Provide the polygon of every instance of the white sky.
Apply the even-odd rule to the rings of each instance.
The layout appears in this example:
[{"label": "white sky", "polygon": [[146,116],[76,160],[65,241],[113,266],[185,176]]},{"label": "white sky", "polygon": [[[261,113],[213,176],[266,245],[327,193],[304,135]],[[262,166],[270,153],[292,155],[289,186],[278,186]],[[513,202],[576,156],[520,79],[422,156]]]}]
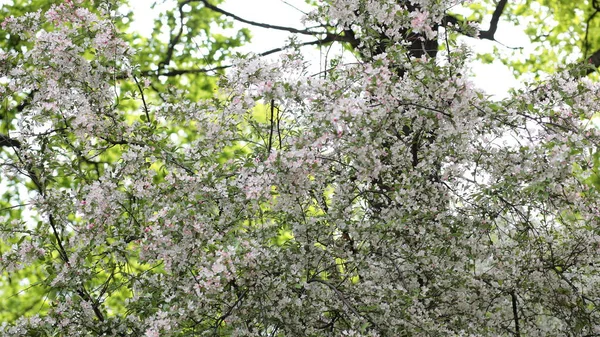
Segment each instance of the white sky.
[{"label": "white sky", "polygon": [[[303,15],[298,9],[305,11],[311,9],[301,0],[227,0],[219,7],[248,20],[270,24],[302,28],[300,20]],[[492,64],[486,65],[474,61],[470,66],[474,75],[473,80],[478,87],[497,98],[506,97],[508,88],[519,86],[519,82],[515,80],[510,70],[498,61]],[[252,41],[249,45],[242,47],[243,52],[261,52],[282,46],[290,35],[288,32],[259,28],[237,23],[235,27],[246,27],[251,28],[253,36]],[[152,19],[160,9],[150,10],[150,4],[154,1],[146,0],[131,0],[130,4],[135,8],[134,29],[141,32],[149,32],[152,28]],[[525,47],[529,45],[528,40],[522,31],[505,23],[501,22],[496,33],[496,39],[501,42],[514,47]],[[472,47],[474,51],[482,53],[491,51],[494,45],[501,49],[505,47],[497,43],[485,40],[481,41],[466,37],[463,41]],[[308,47],[304,50],[310,53],[309,57],[314,60],[314,68],[319,70],[319,51],[312,47]],[[482,29],[488,28],[483,24]]]}]

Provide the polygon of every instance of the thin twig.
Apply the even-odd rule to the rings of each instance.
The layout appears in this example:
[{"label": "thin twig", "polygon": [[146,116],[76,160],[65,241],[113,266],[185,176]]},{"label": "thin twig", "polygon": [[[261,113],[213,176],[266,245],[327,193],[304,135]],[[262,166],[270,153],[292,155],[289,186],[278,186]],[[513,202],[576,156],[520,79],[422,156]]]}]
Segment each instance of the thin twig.
[{"label": "thin twig", "polygon": [[147,119],[147,123],[150,123],[149,109],[148,108],[144,94],[143,89],[135,75],[133,75],[133,78],[141,95],[141,97],[145,114]]}]

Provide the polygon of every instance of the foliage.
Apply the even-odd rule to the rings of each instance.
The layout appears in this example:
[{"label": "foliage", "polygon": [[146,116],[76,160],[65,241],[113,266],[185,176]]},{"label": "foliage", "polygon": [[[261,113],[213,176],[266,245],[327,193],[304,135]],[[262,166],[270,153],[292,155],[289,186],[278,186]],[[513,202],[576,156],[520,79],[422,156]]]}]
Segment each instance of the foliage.
[{"label": "foliage", "polygon": [[[295,30],[300,34],[326,36],[310,44],[345,42],[362,62],[337,62],[317,76],[309,74],[300,48],[289,48],[272,62],[253,55],[241,56],[221,80],[218,94],[200,100],[202,85],[186,91],[169,90],[166,82],[138,70],[154,57],[133,55],[133,48],[120,38],[108,5],[89,10],[70,0],[36,13],[4,19],[3,28],[29,48],[0,53],[3,98],[14,108],[14,124],[3,138],[2,176],[27,183],[32,191],[26,201],[12,195],[5,206],[15,211],[1,221],[3,289],[25,288],[27,310],[3,313],[3,335],[68,336],[199,336],[330,336],[579,336],[599,334],[600,318],[596,303],[600,298],[597,170],[599,133],[590,121],[600,108],[600,86],[572,69],[558,71],[554,76],[500,102],[492,102],[465,77],[468,51],[450,36],[439,35],[443,26],[462,34],[473,26],[449,24],[448,11],[456,1],[414,1],[407,5],[394,1],[332,0],[317,4],[306,23],[326,30]],[[39,214],[39,222],[28,221],[24,212]],[[199,14],[213,5],[200,0]],[[150,54],[169,53],[157,45]],[[446,53],[438,53],[440,40],[445,43]],[[166,15],[167,27],[172,27],[173,16]],[[183,67],[192,54],[183,52]]]}]

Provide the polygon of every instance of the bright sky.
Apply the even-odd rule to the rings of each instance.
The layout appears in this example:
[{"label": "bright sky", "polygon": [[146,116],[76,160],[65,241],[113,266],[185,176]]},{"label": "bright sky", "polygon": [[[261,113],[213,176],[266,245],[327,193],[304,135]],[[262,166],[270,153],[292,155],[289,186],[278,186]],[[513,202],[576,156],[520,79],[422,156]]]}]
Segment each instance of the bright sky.
[{"label": "bright sky", "polygon": [[[269,24],[302,28],[300,21],[303,15],[302,11],[311,10],[302,0],[226,0],[224,4],[220,5],[221,8],[248,20]],[[519,82],[515,80],[510,70],[498,61],[486,66],[475,61],[470,65],[474,75],[473,79],[477,87],[482,89],[489,94],[499,98],[505,97],[509,88],[518,86]],[[251,28],[253,36],[252,43],[242,48],[242,51],[261,52],[283,46],[290,33],[269,29],[259,28],[238,23],[236,27],[246,27]],[[152,28],[152,23],[149,19],[154,17],[160,9],[150,10],[149,5],[153,2],[149,0],[131,0],[130,4],[135,8],[135,15],[134,26],[136,30],[149,32]],[[496,36],[497,40],[512,47],[527,47],[529,43],[525,35],[521,30],[506,23],[500,22]],[[494,45],[499,49],[506,48],[497,43],[485,40],[481,41],[470,38],[466,38],[462,40],[469,45],[477,52],[483,53],[491,51]],[[309,46],[305,51],[310,52],[310,58],[314,60],[314,69],[319,70],[319,51]],[[486,29],[485,23],[481,28]]]}]

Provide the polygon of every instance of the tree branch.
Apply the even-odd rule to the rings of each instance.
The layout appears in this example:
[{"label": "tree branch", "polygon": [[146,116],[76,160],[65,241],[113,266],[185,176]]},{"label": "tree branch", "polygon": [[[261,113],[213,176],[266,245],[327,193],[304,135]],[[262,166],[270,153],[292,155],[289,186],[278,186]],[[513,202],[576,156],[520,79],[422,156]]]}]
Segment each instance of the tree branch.
[{"label": "tree branch", "polygon": [[496,8],[492,16],[489,29],[485,31],[480,31],[479,35],[481,39],[486,39],[490,40],[495,41],[494,35],[497,30],[498,23],[504,9],[507,3],[507,0],[500,0],[496,6]]},{"label": "tree branch", "polygon": [[6,135],[2,134],[0,134],[0,147],[11,147],[18,148],[21,146],[20,142],[14,139],[13,139]]},{"label": "tree branch", "polygon": [[[334,42],[345,42],[353,44],[356,43],[355,39],[351,36],[332,34],[328,33],[324,39],[320,39],[301,43],[293,45],[289,45],[272,49],[258,54],[259,57],[266,56],[286,50],[295,46],[303,47],[306,46],[314,45],[318,46]],[[190,74],[196,74],[207,73],[226,69],[232,67],[232,65],[224,65],[210,68],[190,69],[175,69],[163,72],[151,70],[142,71],[139,73],[143,76],[150,76],[154,77],[163,76],[171,77],[176,76]]]},{"label": "tree branch", "polygon": [[148,123],[152,123],[151,122],[149,114],[149,109],[145,98],[143,89],[135,75],[133,75],[133,78],[140,93],[143,105],[143,109],[146,117],[147,118],[146,122]]},{"label": "tree branch", "polygon": [[279,30],[286,31],[293,33],[313,36],[326,33],[324,32],[317,32],[306,29],[296,29],[296,28],[267,24],[244,19],[234,14],[224,10],[211,4],[206,0],[188,0],[183,3],[186,4],[192,2],[201,2],[207,8],[231,18],[237,21],[251,25],[263,28]]},{"label": "tree branch", "polygon": [[[505,7],[507,3],[507,0],[500,0],[496,6],[495,10],[490,21],[490,26],[488,30],[482,31],[479,32],[479,39],[485,39],[498,42],[495,39],[495,34],[497,30],[499,20]],[[467,23],[463,21],[452,15],[446,15],[441,23],[445,27],[449,24],[457,26],[465,25],[463,24]],[[458,32],[466,35],[470,35],[465,32],[459,29]]]},{"label": "tree branch", "polygon": [[520,327],[518,314],[517,301],[517,297],[514,291],[512,291],[511,294],[512,309],[514,322],[515,326],[515,335],[516,337],[520,337]]},{"label": "tree branch", "polygon": [[587,62],[590,66],[585,71],[585,75],[588,75],[596,71],[599,66],[600,68],[600,49],[594,52],[587,60]]},{"label": "tree branch", "polygon": [[325,280],[317,278],[313,278],[309,280],[308,279],[307,283],[320,283],[326,286],[335,292],[338,297],[342,302],[356,317],[361,318],[363,317],[354,307],[345,297],[341,291],[339,290],[333,285]]},{"label": "tree branch", "polygon": [[169,44],[164,60],[158,64],[158,68],[167,67],[170,63],[172,59],[175,48],[181,39],[181,37],[183,34],[183,29],[185,24],[184,21],[184,16],[183,7],[186,3],[183,3],[178,6],[179,16],[179,29],[178,33],[174,36],[172,35],[173,31],[171,33]]},{"label": "tree branch", "polygon": [[175,69],[163,72],[152,70],[141,71],[140,74],[143,76],[149,76],[154,77],[165,76],[170,77],[182,75],[187,74],[200,74],[212,72],[229,68],[233,65],[224,65],[210,68],[190,69]]}]

